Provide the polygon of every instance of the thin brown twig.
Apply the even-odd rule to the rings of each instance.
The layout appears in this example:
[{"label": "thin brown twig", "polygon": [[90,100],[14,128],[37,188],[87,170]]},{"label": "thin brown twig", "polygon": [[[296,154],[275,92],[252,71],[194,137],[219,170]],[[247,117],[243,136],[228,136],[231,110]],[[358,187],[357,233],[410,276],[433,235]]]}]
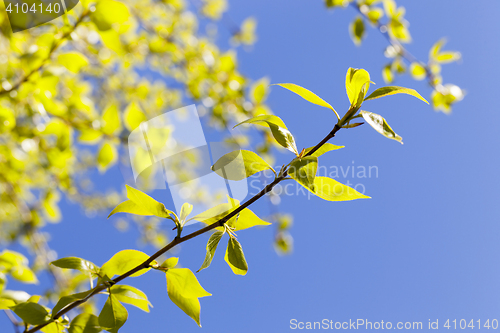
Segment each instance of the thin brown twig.
[{"label": "thin brown twig", "polygon": [[[52,316],[51,320],[45,323],[33,327],[25,332],[30,333],[36,332],[59,318],[68,312],[82,304],[95,295],[108,288],[112,285],[116,284],[137,272],[150,267],[150,264],[156,259],[177,245],[223,225],[232,218],[266,194],[270,192],[275,186],[287,177],[289,171],[285,170],[272,182],[264,187],[260,192],[216,222],[194,232],[182,237],[176,236],[171,242],[151,256],[145,261],[132,269],[110,281],[95,287],[85,298],[75,301]],[[341,128],[337,123],[329,134],[319,143],[304,156],[310,156],[333,137]]]}]

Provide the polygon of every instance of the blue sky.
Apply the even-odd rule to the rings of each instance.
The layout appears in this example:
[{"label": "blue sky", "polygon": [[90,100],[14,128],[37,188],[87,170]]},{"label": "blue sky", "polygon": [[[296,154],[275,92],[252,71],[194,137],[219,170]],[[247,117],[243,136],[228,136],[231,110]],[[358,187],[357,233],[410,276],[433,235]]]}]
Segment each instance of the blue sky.
[{"label": "blue sky", "polygon": [[[339,181],[363,185],[371,199],[334,203],[297,195],[281,197],[280,211],[293,213],[295,249],[292,255],[280,258],[272,249],[273,227],[251,229],[237,234],[250,267],[246,277],[235,276],[224,261],[222,246],[217,252],[211,267],[197,274],[199,281],[213,296],[201,299],[202,330],[167,298],[165,276],[156,271],[128,281],[147,293],[154,307],[149,315],[129,306],[129,320],[119,332],[280,332],[290,330],[290,319],[305,322],[326,319],[341,322],[360,319],[376,322],[422,322],[426,332],[429,320],[439,320],[440,331],[447,319],[473,321],[477,331],[477,320],[500,320],[500,254],[499,156],[498,152],[500,115],[497,105],[500,50],[500,3],[493,0],[458,4],[454,1],[401,1],[397,4],[405,6],[413,41],[407,48],[419,58],[426,61],[429,48],[441,37],[449,38],[445,49],[461,51],[463,59],[459,64],[444,65],[443,72],[445,83],[455,83],[467,91],[466,98],[455,106],[450,116],[435,112],[431,107],[410,96],[394,96],[367,102],[362,108],[383,115],[395,131],[403,137],[405,145],[386,139],[366,125],[340,132],[331,142],[347,148],[321,156],[320,165],[342,167],[377,166],[378,178],[340,177]],[[229,14],[236,22],[253,15],[258,21],[258,42],[251,51],[239,50],[239,64],[242,72],[255,79],[268,75],[272,83],[293,82],[314,91],[343,114],[349,106],[343,80],[348,67],[365,68],[378,88],[382,86],[381,67],[389,61],[382,55],[387,41],[371,27],[361,47],[355,47],[349,37],[347,27],[356,14],[353,9],[326,11],[322,1],[277,0],[273,1],[256,0],[244,2],[231,1]],[[53,235],[50,244],[61,256],[80,256],[100,265],[121,249],[134,248],[152,254],[153,248],[137,246],[135,232],[120,233],[102,216],[86,218],[75,205],[65,203],[62,210],[67,222],[46,227]],[[312,105],[280,87],[272,87],[268,101],[275,114],[283,119],[296,138],[299,148],[312,146],[321,140],[335,124],[334,114],[327,109]],[[183,244],[174,251],[183,267],[198,269],[204,257],[207,234]],[[403,75],[394,84],[416,89],[426,98],[430,98],[431,87]],[[251,207],[261,217],[269,214],[268,202],[263,200]],[[124,186],[121,174],[110,175],[113,186]],[[278,163],[289,163],[290,154],[278,153]],[[1,316],[0,325],[7,327],[6,317]],[[30,288],[35,294],[39,287]]]}]

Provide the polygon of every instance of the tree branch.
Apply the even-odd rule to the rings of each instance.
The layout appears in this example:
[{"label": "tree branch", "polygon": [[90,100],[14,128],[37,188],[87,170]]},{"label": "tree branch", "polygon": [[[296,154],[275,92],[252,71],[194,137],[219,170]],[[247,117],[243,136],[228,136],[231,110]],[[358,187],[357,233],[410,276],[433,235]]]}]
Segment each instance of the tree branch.
[{"label": "tree branch", "polygon": [[[171,242],[151,256],[144,262],[123,274],[108,282],[97,286],[92,291],[92,292],[83,299],[75,301],[52,316],[53,319],[45,323],[35,326],[24,333],[31,333],[36,332],[59,318],[68,312],[82,304],[95,295],[113,285],[118,283],[128,277],[141,270],[149,268],[151,263],[156,259],[177,245],[223,225],[232,218],[266,194],[272,190],[275,186],[287,177],[288,171],[286,170],[272,182],[267,185],[257,194],[228,214],[219,220],[203,228],[182,237],[176,237]],[[310,156],[320,148],[327,142],[335,136],[335,135],[341,128],[337,123],[327,136],[304,156]]]}]

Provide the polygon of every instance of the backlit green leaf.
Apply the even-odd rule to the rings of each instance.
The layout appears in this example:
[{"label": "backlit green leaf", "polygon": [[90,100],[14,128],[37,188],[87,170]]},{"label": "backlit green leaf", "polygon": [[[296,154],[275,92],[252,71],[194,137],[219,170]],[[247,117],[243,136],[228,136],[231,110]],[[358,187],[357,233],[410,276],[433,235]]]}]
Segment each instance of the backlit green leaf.
[{"label": "backlit green leaf", "polygon": [[444,64],[453,62],[458,60],[461,58],[461,54],[458,52],[449,51],[445,52],[441,52],[436,55],[435,60],[437,62],[441,64]]},{"label": "backlit green leaf", "polygon": [[124,123],[126,128],[130,131],[134,130],[136,128],[143,122],[147,120],[146,116],[138,104],[134,102],[133,102],[129,104],[124,113]]},{"label": "backlit green leaf", "polygon": [[233,219],[226,224],[234,229],[234,231],[244,230],[245,229],[256,226],[266,226],[272,224],[262,220],[254,213],[250,209],[245,208],[238,214],[237,219]]},{"label": "backlit green leaf", "polygon": [[25,323],[33,325],[38,325],[43,323],[49,319],[48,315],[48,311],[42,306],[36,303],[30,302],[22,303],[18,304],[10,309],[19,316]]},{"label": "backlit green leaf", "polygon": [[113,104],[108,105],[106,109],[103,111],[102,120],[102,133],[109,135],[114,135],[118,134],[121,130],[121,124],[118,107],[116,103],[111,103]]},{"label": "backlit green leaf", "polygon": [[201,328],[200,319],[200,304],[198,298],[207,296],[211,296],[211,294],[207,292],[202,288],[194,274],[188,268],[174,268],[168,270],[166,273],[167,287],[168,296],[174,303],[197,323]]},{"label": "backlit green leaf", "polygon": [[364,22],[361,16],[357,16],[351,23],[349,27],[349,31],[351,36],[351,38],[355,44],[355,45],[359,46],[366,33],[365,28]]},{"label": "backlit green leaf", "polygon": [[[126,185],[127,193],[127,198],[139,206],[142,212],[147,211],[149,212],[149,215],[152,215],[165,218],[170,218],[169,214],[173,214],[173,212],[165,208],[164,204],[157,201],[151,197],[144,193],[130,186]],[[130,205],[126,208],[131,208]],[[144,213],[139,215],[145,215]]]},{"label": "backlit green leaf", "polygon": [[[346,147],[344,146],[340,146],[334,145],[330,143],[325,143],[317,150],[311,155],[309,156],[313,156],[318,157],[322,155],[327,152],[340,149]],[[305,149],[305,154],[309,153],[314,147],[310,147]]]},{"label": "backlit green leaf", "polygon": [[413,78],[417,80],[424,80],[427,74],[424,66],[417,62],[413,62],[410,66],[410,72]]},{"label": "backlit green leaf", "polygon": [[108,216],[108,218],[114,214],[120,212],[133,214],[138,215],[149,216],[154,215],[148,210],[138,205],[131,200],[128,200],[121,203],[116,207],[113,210]]},{"label": "backlit green leaf", "polygon": [[197,272],[209,267],[212,261],[217,247],[219,242],[223,236],[224,232],[220,231],[215,231],[210,237],[207,243],[206,248],[206,255],[204,261],[201,266]]},{"label": "backlit green leaf", "polygon": [[16,305],[16,304],[13,300],[4,298],[0,298],[0,310],[7,310]]},{"label": "backlit green leaf", "polygon": [[314,156],[307,156],[300,159],[298,157],[290,163],[288,174],[294,179],[302,185],[314,191],[314,177],[315,179],[318,163],[318,158]]},{"label": "backlit green leaf", "polygon": [[115,145],[105,142],[101,147],[97,155],[97,164],[98,170],[102,173],[103,173],[108,169],[115,164],[118,159],[118,153],[116,148]]},{"label": "backlit green leaf", "polygon": [[92,291],[91,289],[90,291],[80,292],[82,293],[77,293],[61,297],[56,304],[52,310],[52,315],[54,315],[65,308],[70,304],[78,300],[81,300],[86,298]]},{"label": "backlit green leaf", "polygon": [[111,288],[111,294],[113,295],[121,302],[135,306],[140,309],[146,312],[149,312],[149,308],[150,304],[147,297],[145,293],[138,289],[134,287],[127,285],[113,285]]},{"label": "backlit green leaf", "polygon": [[358,192],[350,187],[343,184],[333,179],[327,177],[323,177],[317,176],[314,182],[315,188],[314,192],[307,188],[307,189],[315,194],[319,197],[325,200],[332,201],[348,201],[358,199],[367,198],[371,198]]},{"label": "backlit green leaf", "polygon": [[381,116],[377,114],[370,112],[364,111],[359,112],[367,122],[378,132],[386,137],[397,141],[403,144],[402,137],[396,134],[388,124],[385,119]]},{"label": "backlit green leaf", "polygon": [[51,262],[51,264],[57,267],[67,269],[75,269],[85,273],[97,273],[98,269],[100,268],[91,262],[81,258],[75,257],[65,257],[67,258],[62,258],[55,261]]},{"label": "backlit green leaf", "polygon": [[[111,278],[115,275],[121,275],[149,259],[148,255],[140,251],[134,250],[122,250],[116,254],[102,266],[100,272],[100,276],[107,276]],[[150,268],[139,271],[131,275],[132,277],[139,276],[147,272]]]},{"label": "backlit green leaf", "polygon": [[339,119],[338,114],[332,106],[321,98],[312,92],[307,89],[295,84],[289,83],[283,83],[281,84],[274,84],[272,85],[277,85],[287,89],[291,91],[300,96],[311,103],[328,108],[335,112],[335,113]]},{"label": "backlit green leaf", "polygon": [[179,258],[177,257],[173,257],[166,259],[160,266],[160,267],[167,268],[175,268],[173,267],[177,266]]},{"label": "backlit green leaf", "polygon": [[102,331],[101,326],[100,328],[98,317],[92,314],[88,313],[81,313],[74,318],[71,322],[68,331],[70,333],[97,333]]},{"label": "backlit green leaf", "polygon": [[128,313],[125,307],[119,302],[115,296],[111,294],[108,298],[106,302],[99,315],[98,320],[100,326],[106,330],[111,333],[116,333],[125,323],[128,318]]},{"label": "backlit green leaf", "polygon": [[391,64],[387,64],[389,65],[384,66],[382,73],[383,79],[385,83],[392,83],[394,80],[394,75],[393,73]]},{"label": "backlit green leaf", "polygon": [[239,242],[234,238],[230,237],[227,248],[225,256],[225,260],[228,264],[232,270],[234,274],[241,275],[246,275],[248,270],[248,266],[241,246]]},{"label": "backlit green leaf", "polygon": [[298,155],[298,153],[293,135],[291,133],[286,127],[283,121],[279,117],[272,115],[262,115],[255,117],[251,118],[236,125],[234,127],[244,124],[254,124],[270,128],[274,138],[280,145]]},{"label": "backlit green leaf", "polygon": [[269,169],[276,173],[273,168],[254,152],[246,150],[237,150],[224,155],[212,166],[212,170],[225,179],[237,181],[247,178],[258,172]]},{"label": "backlit green leaf", "polygon": [[250,96],[253,103],[257,104],[261,104],[266,98],[268,92],[269,80],[268,78],[262,78],[253,84],[250,89]]},{"label": "backlit green leaf", "polygon": [[128,21],[130,16],[130,13],[126,5],[119,1],[111,0],[100,0],[95,7],[95,11],[91,15],[91,19],[98,28],[98,29],[103,31],[111,29],[113,24],[117,23],[118,24],[124,23]]},{"label": "backlit green leaf", "polygon": [[13,278],[24,283],[28,283],[37,284],[38,280],[35,274],[29,267],[25,266],[18,266],[11,269],[10,273]]},{"label": "backlit green leaf", "polygon": [[412,89],[402,87],[394,86],[386,86],[388,87],[383,87],[375,90],[372,94],[365,98],[365,101],[396,94],[402,94],[400,93],[411,95],[423,101],[428,104],[429,104],[418,92]]},{"label": "backlit green leaf", "polygon": [[345,84],[348,97],[352,107],[359,107],[361,104],[366,94],[369,89],[370,81],[370,75],[366,70],[362,69],[349,68],[346,75],[346,80]]},{"label": "backlit green leaf", "polygon": [[82,54],[78,52],[67,52],[69,53],[60,54],[57,59],[58,63],[63,66],[67,68],[70,72],[77,73],[84,67],[88,65],[88,61],[86,57]]}]

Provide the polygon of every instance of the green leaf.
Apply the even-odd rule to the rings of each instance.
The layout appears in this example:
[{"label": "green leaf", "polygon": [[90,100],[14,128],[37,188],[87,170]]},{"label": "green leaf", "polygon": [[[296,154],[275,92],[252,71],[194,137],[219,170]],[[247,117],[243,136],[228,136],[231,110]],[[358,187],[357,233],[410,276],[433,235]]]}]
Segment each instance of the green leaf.
[{"label": "green leaf", "polygon": [[113,285],[111,288],[111,294],[113,295],[121,302],[135,306],[140,309],[146,312],[149,312],[149,306],[151,306],[145,293],[138,289],[134,287],[127,285]]},{"label": "green leaf", "polygon": [[38,325],[43,323],[49,320],[48,313],[46,309],[42,306],[36,303],[31,302],[19,303],[10,309],[15,312],[25,323],[33,325]]},{"label": "green leaf", "polygon": [[0,298],[0,310],[7,310],[16,305],[16,304],[13,300],[4,298]]},{"label": "green leaf", "polygon": [[101,326],[100,328],[98,317],[90,313],[81,313],[74,318],[71,322],[68,331],[70,333],[97,333],[102,331]]},{"label": "green leaf", "polygon": [[165,268],[174,268],[178,263],[179,258],[177,257],[173,257],[166,259],[160,266],[160,267]]},{"label": "green leaf", "polygon": [[124,123],[126,128],[130,131],[134,130],[136,128],[143,122],[147,120],[146,116],[138,104],[134,102],[133,102],[129,104],[124,113]]},{"label": "green leaf", "polygon": [[135,214],[140,215],[145,215],[149,216],[152,215],[165,218],[171,218],[169,214],[175,215],[173,212],[165,208],[164,204],[157,201],[151,197],[144,193],[130,186],[126,185],[127,191],[127,197],[136,205],[132,205],[130,202],[126,201],[118,205],[110,214],[108,218],[112,215],[119,212],[123,212]]},{"label": "green leaf", "polygon": [[348,97],[351,104],[351,108],[359,108],[366,94],[369,89],[370,80],[370,76],[368,72],[363,69],[359,69],[349,68],[346,75],[346,80],[345,84]]},{"label": "green leaf", "polygon": [[188,216],[192,211],[193,207],[194,206],[186,202],[182,205],[179,218],[181,222],[182,223],[186,223],[184,222]]},{"label": "green leaf", "polygon": [[388,87],[383,87],[375,90],[372,94],[365,98],[365,101],[396,94],[401,94],[401,93],[410,95],[415,97],[423,101],[428,104],[429,104],[418,92],[412,89],[402,87],[394,86],[386,86]]},{"label": "green leaf", "polygon": [[117,299],[114,295],[110,294],[106,302],[99,315],[98,320],[100,326],[111,333],[116,333],[125,323],[128,318],[128,313],[126,309]]},{"label": "green leaf", "polygon": [[250,88],[250,97],[253,103],[257,104],[261,104],[266,98],[268,92],[269,80],[268,78],[262,78],[254,83]]},{"label": "green leaf", "polygon": [[441,52],[436,55],[435,60],[437,62],[443,64],[450,63],[458,60],[462,57],[461,56],[460,52],[456,52],[449,51],[445,52]]},{"label": "green leaf", "polygon": [[417,62],[413,62],[410,66],[410,72],[413,78],[417,80],[424,80],[427,74],[425,67],[421,65],[421,64]]},{"label": "green leaf", "polygon": [[38,282],[36,275],[29,267],[25,266],[17,266],[13,268],[12,268],[10,272],[11,276],[17,280],[22,282],[25,283],[37,284]]},{"label": "green leaf", "polygon": [[219,242],[221,239],[224,233],[223,231],[215,231],[210,237],[207,243],[206,248],[206,255],[204,261],[201,266],[197,272],[209,267],[212,261],[217,247]]},{"label": "green leaf", "polygon": [[206,224],[210,224],[217,221],[227,215],[233,210],[239,206],[239,203],[235,204],[236,203],[224,203],[218,205],[203,212],[189,219],[188,221],[195,220],[199,221]]},{"label": "green leaf", "polygon": [[58,63],[63,66],[65,67],[71,72],[76,74],[77,73],[84,67],[88,65],[88,61],[86,57],[82,54],[78,52],[67,52],[69,53],[60,54],[57,59]]},{"label": "green leaf", "polygon": [[100,268],[91,262],[81,258],[75,257],[65,257],[67,258],[62,258],[49,263],[57,267],[65,269],[75,269],[80,271],[84,273],[96,274]]},{"label": "green leaf", "polygon": [[230,237],[227,248],[225,256],[225,260],[228,264],[232,270],[234,274],[239,275],[246,275],[248,270],[248,266],[241,246],[239,242],[234,238]]},{"label": "green leaf", "polygon": [[314,180],[316,175],[318,163],[318,158],[314,156],[307,156],[300,159],[298,158],[294,159],[290,164],[288,174],[294,179],[302,185],[310,189],[314,192]]},{"label": "green leaf", "polygon": [[441,49],[444,45],[447,42],[445,38],[441,38],[443,39],[438,40],[431,48],[429,52],[429,59],[431,60],[435,60],[437,55],[439,54]]},{"label": "green leaf", "polygon": [[371,198],[358,192],[350,187],[343,184],[333,179],[326,177],[316,176],[314,182],[315,188],[314,192],[307,188],[308,190],[324,200],[333,201],[348,201],[358,199]]},{"label": "green leaf", "polygon": [[86,298],[92,291],[93,290],[73,294],[61,297],[56,304],[52,310],[52,316],[53,316],[65,308],[70,304],[78,300],[81,300]]},{"label": "green leaf", "polygon": [[365,111],[360,111],[360,113],[367,122],[371,126],[378,132],[386,137],[397,141],[403,144],[402,137],[396,134],[388,124],[385,119],[381,116],[377,114],[371,112]]},{"label": "green leaf", "polygon": [[392,83],[394,80],[394,73],[393,73],[391,64],[389,64],[383,67],[382,73],[383,79],[385,83]]},{"label": "green leaf", "polygon": [[[111,278],[115,275],[121,275],[146,261],[149,257],[148,255],[140,251],[134,250],[122,250],[116,254],[103,265],[100,271],[100,276],[107,276]],[[147,272],[151,268],[147,268],[139,271],[131,275],[131,277],[139,276]],[[153,264],[154,262],[150,263]]]},{"label": "green leaf", "polygon": [[259,156],[254,152],[246,150],[237,150],[224,155],[213,165],[211,169],[223,178],[230,180],[238,181],[249,177],[256,173],[269,169],[273,171],[276,174],[275,170]]},{"label": "green leaf", "polygon": [[114,214],[117,213],[121,212],[125,213],[129,213],[137,215],[149,216],[153,215],[150,211],[138,205],[131,200],[128,200],[121,203],[116,207],[113,210],[108,216],[108,218]]},{"label": "green leaf", "polygon": [[277,85],[289,90],[300,96],[311,103],[331,109],[336,114],[338,118],[340,118],[338,114],[332,106],[321,98],[312,92],[307,89],[295,84],[289,83],[284,83],[280,84],[274,84],[272,85]]},{"label": "green leaf", "polygon": [[114,23],[120,24],[129,21],[130,13],[126,5],[118,1],[110,0],[103,0],[99,1],[95,7],[95,11],[91,15],[91,19],[98,28],[99,30],[103,31],[111,29]]},{"label": "green leaf", "polygon": [[361,16],[357,16],[351,23],[349,27],[349,31],[351,36],[351,38],[355,44],[357,46],[361,45],[361,40],[365,37],[366,31],[365,27],[364,22]]},{"label": "green leaf", "polygon": [[254,124],[270,128],[274,138],[280,145],[294,153],[298,156],[298,153],[293,135],[291,133],[286,127],[283,121],[279,117],[272,115],[262,115],[251,118],[236,125],[233,128],[243,124]]},{"label": "green leaf", "polygon": [[102,118],[103,123],[101,128],[103,133],[111,136],[116,135],[121,131],[121,125],[118,107],[116,103],[109,104],[103,113]]},{"label": "green leaf", "polygon": [[105,142],[101,147],[97,155],[97,166],[100,173],[103,173],[117,162],[118,158],[118,153],[115,145]]},{"label": "green leaf", "polygon": [[201,328],[200,319],[200,304],[198,298],[207,296],[211,296],[211,294],[207,292],[202,288],[194,274],[188,268],[174,268],[168,270],[166,273],[167,287],[167,292],[169,297],[172,301],[175,304],[196,322]]},{"label": "green leaf", "polygon": [[27,266],[28,264],[28,260],[25,256],[20,253],[15,251],[5,250],[0,253],[0,268],[5,267],[7,270],[13,267],[18,266]]},{"label": "green leaf", "polygon": [[[334,145],[330,143],[325,143],[317,150],[311,155],[308,156],[313,156],[318,157],[322,155],[327,152],[340,149],[343,148],[345,148],[345,146],[340,146]],[[310,153],[309,152],[315,147],[308,147],[310,148],[306,148],[304,154]]]},{"label": "green leaf", "polygon": [[245,208],[238,214],[237,219],[233,219],[225,224],[229,226],[234,228],[234,231],[244,230],[245,229],[256,226],[266,226],[272,224],[262,220],[254,213],[249,209]]}]

